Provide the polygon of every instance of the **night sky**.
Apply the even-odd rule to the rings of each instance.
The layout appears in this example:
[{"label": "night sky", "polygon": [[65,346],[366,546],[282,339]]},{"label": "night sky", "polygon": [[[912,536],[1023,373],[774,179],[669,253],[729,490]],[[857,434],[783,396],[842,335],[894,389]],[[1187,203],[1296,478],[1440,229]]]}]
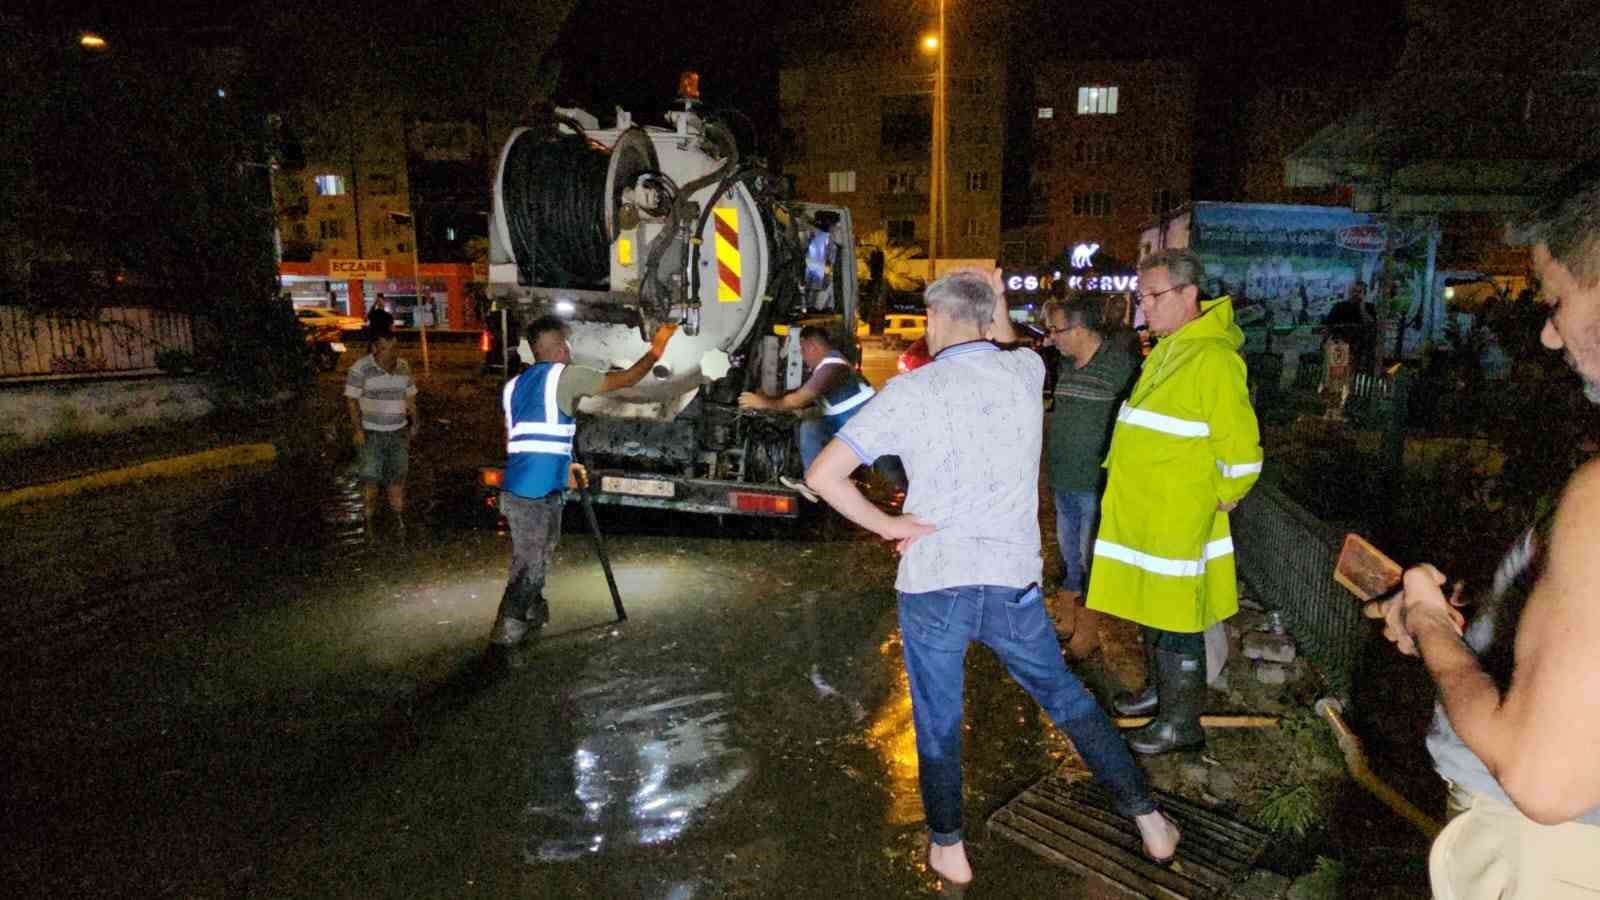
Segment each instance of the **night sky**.
[{"label": "night sky", "polygon": [[[995,40],[1013,47],[1015,59],[1089,57],[1190,59],[1200,66],[1205,93],[1200,98],[1196,193],[1220,197],[1232,186],[1210,182],[1229,146],[1245,94],[1261,81],[1311,73],[1384,76],[1392,65],[1404,40],[1404,0],[986,0],[983,15],[994,17]],[[701,73],[704,97],[711,108],[734,108],[747,115],[766,144],[776,137],[780,28],[787,17],[858,7],[869,0],[780,0],[759,4],[744,0],[580,0],[559,33],[552,56],[542,67],[559,66],[555,102],[584,107],[608,123],[615,104],[631,110],[637,120],[656,124],[674,96],[678,72],[691,68]],[[439,28],[441,5],[417,0],[244,0],[219,13],[202,0],[86,0],[74,3],[22,0],[23,15],[32,24],[70,34],[79,29],[103,29],[115,43],[119,29],[171,28],[174,34],[206,29],[248,28],[261,11],[293,9],[298,2],[317,9],[344,8],[353,18],[415,16],[430,29]],[[917,15],[917,0],[880,0],[890,8]],[[1025,79],[1028,71],[1019,65],[1013,74]],[[946,0],[952,10],[964,0]]]}]

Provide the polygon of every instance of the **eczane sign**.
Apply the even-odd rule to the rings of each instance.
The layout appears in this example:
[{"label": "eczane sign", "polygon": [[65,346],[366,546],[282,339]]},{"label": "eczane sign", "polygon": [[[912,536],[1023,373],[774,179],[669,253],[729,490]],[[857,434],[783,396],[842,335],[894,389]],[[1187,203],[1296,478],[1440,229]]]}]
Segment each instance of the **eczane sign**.
[{"label": "eczane sign", "polygon": [[355,280],[367,279],[380,280],[386,279],[386,260],[380,259],[329,259],[329,277]]}]

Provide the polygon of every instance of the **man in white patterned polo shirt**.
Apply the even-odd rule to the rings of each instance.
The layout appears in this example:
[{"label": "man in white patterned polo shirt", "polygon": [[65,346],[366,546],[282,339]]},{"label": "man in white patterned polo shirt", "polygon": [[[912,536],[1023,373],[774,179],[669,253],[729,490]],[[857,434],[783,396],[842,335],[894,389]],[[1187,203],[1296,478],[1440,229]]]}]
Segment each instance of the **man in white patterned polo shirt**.
[{"label": "man in white patterned polo shirt", "polygon": [[[1118,812],[1136,819],[1148,857],[1162,863],[1172,860],[1180,835],[1157,808],[1146,783],[1116,728],[1081,682],[1067,669],[1039,587],[1042,565],[1037,503],[1043,424],[1044,363],[1032,350],[1001,350],[1016,339],[997,277],[959,271],[937,279],[926,288],[927,341],[933,362],[892,380],[839,433],[807,471],[807,483],[844,517],[897,544],[902,554],[896,583],[904,659],[911,695],[921,793],[930,836],[928,865],[945,880],[961,885],[974,877],[964,848],[961,759],[964,663],[970,642],[989,645],[1021,686],[1043,707],[1112,796]],[[903,515],[891,515],[868,501],[848,478],[856,467],[886,454],[899,455],[911,477]]]},{"label": "man in white patterned polo shirt", "polygon": [[363,486],[363,508],[367,533],[372,535],[380,485],[384,487],[402,534],[404,530],[405,481],[409,464],[409,440],[419,431],[421,423],[416,401],[417,390],[406,362],[399,357],[390,314],[375,308],[369,321],[370,353],[352,366],[348,373],[345,394],[358,454],[358,477]]}]

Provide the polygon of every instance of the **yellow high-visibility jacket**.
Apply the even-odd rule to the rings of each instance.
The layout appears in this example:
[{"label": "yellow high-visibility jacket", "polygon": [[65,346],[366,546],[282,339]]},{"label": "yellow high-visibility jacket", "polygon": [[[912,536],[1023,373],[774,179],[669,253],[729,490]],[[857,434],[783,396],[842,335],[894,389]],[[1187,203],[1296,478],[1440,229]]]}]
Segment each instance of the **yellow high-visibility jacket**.
[{"label": "yellow high-visibility jacket", "polygon": [[1228,514],[1217,505],[1240,501],[1259,477],[1263,460],[1257,420],[1248,395],[1245,364],[1239,352],[1244,335],[1234,322],[1231,298],[1201,303],[1201,314],[1158,343],[1144,363],[1141,376],[1119,413],[1105,465],[1109,471],[1087,594],[1088,607],[1169,632],[1199,632],[1237,612],[1236,574]]}]

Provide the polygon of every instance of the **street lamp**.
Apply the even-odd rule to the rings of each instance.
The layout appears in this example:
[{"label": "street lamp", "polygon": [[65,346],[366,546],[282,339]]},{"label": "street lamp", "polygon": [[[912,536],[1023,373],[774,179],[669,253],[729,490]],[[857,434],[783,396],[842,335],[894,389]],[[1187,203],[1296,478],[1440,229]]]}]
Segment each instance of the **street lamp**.
[{"label": "street lamp", "polygon": [[921,42],[923,51],[935,54],[937,60],[934,90],[931,144],[929,209],[929,282],[935,278],[938,253],[944,242],[946,142],[945,138],[946,100],[946,55],[945,0],[938,0],[938,30],[924,36]]},{"label": "street lamp", "polygon": [[79,40],[80,46],[86,49],[94,50],[98,51],[107,49],[108,45],[106,40],[100,35],[90,32],[86,32],[81,35]]},{"label": "street lamp", "polygon": [[401,225],[409,225],[412,229],[412,239],[411,246],[413,261],[415,292],[414,318],[418,325],[423,356],[424,374],[430,373],[427,334],[427,321],[431,308],[431,303],[425,306],[419,256],[419,229],[414,213],[406,212],[388,211],[387,216],[391,222]]}]

